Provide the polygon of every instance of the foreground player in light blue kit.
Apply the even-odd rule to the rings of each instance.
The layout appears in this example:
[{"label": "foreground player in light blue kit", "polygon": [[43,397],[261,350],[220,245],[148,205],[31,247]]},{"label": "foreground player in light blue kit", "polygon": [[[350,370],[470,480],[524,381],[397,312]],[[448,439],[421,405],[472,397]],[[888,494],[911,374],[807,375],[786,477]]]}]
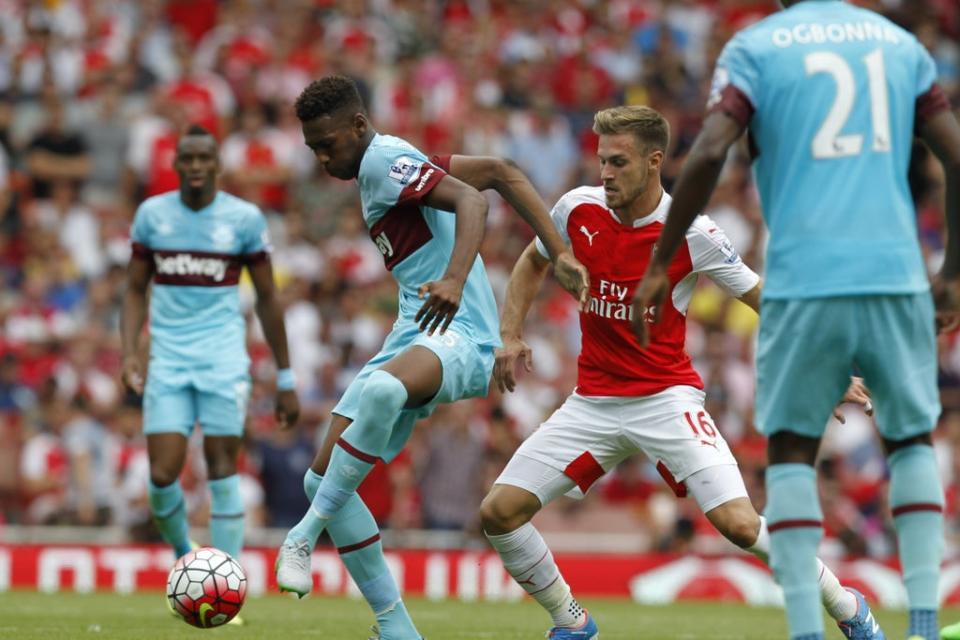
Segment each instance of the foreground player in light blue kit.
[{"label": "foreground player in light blue kit", "polygon": [[[767,487],[772,567],[785,595],[790,636],[796,640],[822,639],[814,558],[823,530],[813,465],[824,427],[854,365],[874,392],[876,416],[890,467],[890,498],[910,610],[910,640],[935,640],[937,633],[937,583],[943,546],[942,489],[929,436],[939,415],[934,306],[917,239],[915,212],[906,180],[913,133],[919,133],[946,169],[948,238],[946,262],[937,281],[945,293],[942,319],[955,320],[960,210],[960,129],[936,80],[933,60],[911,34],[872,12],[834,0],[783,2],[788,8],[738,33],[726,46],[717,63],[708,116],[675,188],[674,201],[657,250],[634,301],[635,309],[659,304],[667,287],[665,268],[691,222],[707,203],[730,147],[748,127],[757,181],[769,233],[758,352],[757,422],[769,437]],[[848,638],[883,638],[863,603],[860,613],[840,627]],[[646,327],[641,323],[636,330],[646,340]]]},{"label": "foreground player in light blue kit", "polygon": [[[174,165],[180,179],[180,189],[145,200],[137,210],[131,231],[132,251],[123,306],[122,335],[124,381],[133,391],[144,394],[144,425],[150,462],[149,503],[161,533],[178,557],[191,550],[184,496],[178,480],[186,458],[188,438],[196,423],[201,424],[211,497],[210,533],[212,544],[237,559],[242,546],[244,510],[236,467],[250,386],[249,359],[245,344],[245,320],[239,308],[238,282],[243,268],[248,268],[257,295],[256,312],[278,367],[276,417],[281,428],[295,424],[299,411],[289,359],[282,310],[275,294],[265,219],[257,206],[216,189],[219,166],[217,141],[203,127],[193,126],[178,141]],[[154,281],[149,302],[150,359],[145,382],[137,344],[147,313],[148,287]]]},{"label": "foreground player in light blue kit", "polygon": [[[305,516],[289,533],[277,556],[277,581],[280,589],[304,595],[312,589],[310,556],[319,534],[327,529],[346,566],[377,618],[379,639],[410,640],[421,638],[402,603],[398,587],[384,561],[378,527],[355,490],[378,459],[390,460],[404,447],[415,421],[429,414],[437,404],[486,395],[494,361],[494,349],[500,345],[497,312],[493,294],[478,252],[484,231],[488,203],[477,190],[448,174],[439,163],[434,163],[404,140],[375,132],[353,81],[341,76],[330,76],[308,85],[295,104],[306,143],[331,177],[358,180],[365,223],[387,266],[399,284],[399,315],[380,352],[362,369],[334,409],[326,441],[305,478],[305,488],[313,503]],[[558,256],[566,249],[542,206],[519,208],[555,251],[555,269],[575,274],[582,302],[586,294],[586,272],[569,254],[563,266]],[[457,155],[448,164],[488,187],[504,182]]]}]

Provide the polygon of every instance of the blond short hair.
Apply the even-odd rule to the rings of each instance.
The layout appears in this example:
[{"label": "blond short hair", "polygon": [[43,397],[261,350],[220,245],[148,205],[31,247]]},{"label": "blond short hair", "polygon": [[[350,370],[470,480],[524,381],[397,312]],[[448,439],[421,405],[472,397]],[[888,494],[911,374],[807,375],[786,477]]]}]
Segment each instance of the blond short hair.
[{"label": "blond short hair", "polygon": [[647,151],[659,150],[665,153],[669,142],[670,133],[668,121],[656,110],[647,106],[619,106],[602,110],[596,113],[594,118],[593,131],[599,135],[612,135],[624,133],[633,133]]}]

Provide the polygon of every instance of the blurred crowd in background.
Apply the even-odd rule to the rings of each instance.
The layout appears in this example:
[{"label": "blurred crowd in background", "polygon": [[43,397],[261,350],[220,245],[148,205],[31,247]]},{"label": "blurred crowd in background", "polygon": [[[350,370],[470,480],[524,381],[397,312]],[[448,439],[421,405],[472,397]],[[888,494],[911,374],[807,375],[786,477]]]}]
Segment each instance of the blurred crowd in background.
[{"label": "blurred crowd in background", "polygon": [[[171,165],[177,134],[192,121],[206,125],[221,140],[222,188],[259,204],[267,215],[304,417],[295,429],[280,432],[272,423],[274,365],[250,310],[252,288],[244,283],[254,382],[242,463],[248,527],[289,527],[307,507],[301,480],[329,420],[329,411],[358,369],[378,350],[396,315],[396,289],[363,225],[356,185],[331,179],[315,168],[290,105],[304,86],[325,73],[347,73],[359,82],[377,130],[403,136],[426,152],[506,156],[518,162],[549,205],[572,186],[598,183],[593,112],[617,104],[649,104],[668,116],[674,137],[663,177],[668,190],[700,125],[713,63],[733,32],[775,9],[773,0],[127,0],[0,0],[0,404],[0,524],[120,524],[139,540],[155,538],[146,506],[147,461],[138,405],[119,385],[120,344],[118,326],[133,211],[143,198],[178,187]],[[407,452],[388,466],[379,465],[361,492],[385,528],[462,530],[466,540],[478,538],[478,503],[514,449],[573,389],[580,333],[573,301],[549,280],[526,322],[535,365],[515,393],[443,407],[417,429]],[[739,460],[752,498],[762,509],[765,444],[753,426],[755,315],[702,281],[689,312],[688,348],[706,384],[708,408]],[[582,502],[560,501],[538,517],[548,531],[631,534],[645,550],[724,549],[690,499],[676,501],[649,461],[638,456],[611,473]],[[819,464],[828,543],[836,554],[888,556],[894,548],[885,495],[886,467],[870,418],[848,406],[846,425],[831,424]],[[960,106],[960,5],[954,0],[878,0],[862,2],[910,28],[936,58],[943,88]],[[746,154],[732,156],[707,212],[724,228],[749,265],[762,272],[764,231]],[[960,466],[960,345],[950,336],[940,338],[943,416],[936,435],[953,536],[959,529],[956,489]],[[937,269],[943,250],[942,173],[924,149],[916,149],[911,168],[920,236],[931,271]],[[532,235],[515,214],[493,195],[483,257],[500,300],[513,264]],[[193,455],[183,478],[193,521],[204,524],[207,506],[202,455]]]}]

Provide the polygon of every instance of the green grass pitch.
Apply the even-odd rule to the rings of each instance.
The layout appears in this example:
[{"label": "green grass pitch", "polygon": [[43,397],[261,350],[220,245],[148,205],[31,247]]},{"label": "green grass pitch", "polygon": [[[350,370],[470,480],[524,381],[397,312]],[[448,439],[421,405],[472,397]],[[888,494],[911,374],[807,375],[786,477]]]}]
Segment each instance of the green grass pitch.
[{"label": "green grass pitch", "polygon": [[[243,609],[247,627],[224,627],[213,630],[197,630],[173,618],[167,611],[159,593],[129,595],[60,593],[48,595],[22,591],[0,593],[0,637],[21,640],[166,640],[211,637],[228,640],[320,638],[324,640],[367,640],[373,619],[363,601],[342,598],[312,597],[299,601],[278,595],[250,599]],[[786,637],[783,612],[777,609],[753,608],[735,604],[681,604],[659,607],[640,606],[627,601],[589,600],[584,602],[599,622],[602,640],[773,640]],[[412,599],[407,603],[420,629],[428,640],[514,640],[542,638],[547,626],[547,617],[532,601],[510,604],[440,602]],[[877,610],[876,615],[891,640],[905,637],[906,613]],[[945,623],[960,620],[960,609],[943,610],[941,620]],[[842,638],[833,625],[827,625],[827,638]]]}]

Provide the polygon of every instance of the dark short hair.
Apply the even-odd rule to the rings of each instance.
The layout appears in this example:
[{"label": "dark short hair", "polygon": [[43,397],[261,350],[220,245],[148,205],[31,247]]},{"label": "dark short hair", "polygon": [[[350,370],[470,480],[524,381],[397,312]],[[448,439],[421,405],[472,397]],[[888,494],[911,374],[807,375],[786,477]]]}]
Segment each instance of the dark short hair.
[{"label": "dark short hair", "polygon": [[324,116],[332,115],[342,110],[348,109],[358,112],[366,113],[365,106],[356,84],[351,78],[340,75],[331,75],[311,83],[302,92],[295,102],[295,109],[298,119],[303,122]]},{"label": "dark short hair", "polygon": [[194,123],[189,125],[187,129],[184,131],[183,136],[209,136],[214,137],[212,133],[208,129],[202,125],[197,123]]}]

